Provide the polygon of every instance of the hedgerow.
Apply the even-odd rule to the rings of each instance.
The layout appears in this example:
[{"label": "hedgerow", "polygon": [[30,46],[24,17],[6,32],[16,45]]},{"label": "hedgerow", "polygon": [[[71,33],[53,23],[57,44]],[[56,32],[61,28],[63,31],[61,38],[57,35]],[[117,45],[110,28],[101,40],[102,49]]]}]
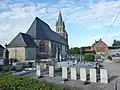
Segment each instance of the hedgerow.
[{"label": "hedgerow", "polygon": [[48,83],[44,81],[40,81],[36,79],[32,79],[25,77],[19,76],[15,76],[8,74],[0,74],[0,90],[69,90],[67,87],[56,85],[49,83]]}]

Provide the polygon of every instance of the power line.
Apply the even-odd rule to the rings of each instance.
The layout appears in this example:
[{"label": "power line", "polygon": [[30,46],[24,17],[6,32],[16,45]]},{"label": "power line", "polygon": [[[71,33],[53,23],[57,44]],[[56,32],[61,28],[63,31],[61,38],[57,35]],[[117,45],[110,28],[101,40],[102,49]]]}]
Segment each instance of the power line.
[{"label": "power line", "polygon": [[102,39],[105,38],[105,37],[110,31],[117,19],[120,13],[120,11],[115,18],[113,22],[108,30],[102,38]]}]

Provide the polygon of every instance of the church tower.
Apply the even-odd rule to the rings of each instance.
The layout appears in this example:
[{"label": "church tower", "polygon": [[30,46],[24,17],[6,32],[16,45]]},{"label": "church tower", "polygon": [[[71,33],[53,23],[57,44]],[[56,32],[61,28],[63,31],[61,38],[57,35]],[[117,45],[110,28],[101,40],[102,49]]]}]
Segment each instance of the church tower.
[{"label": "church tower", "polygon": [[56,26],[56,32],[66,39],[67,44],[68,42],[68,35],[65,29],[65,24],[62,18],[62,16],[61,12],[59,12],[58,21],[57,19]]}]

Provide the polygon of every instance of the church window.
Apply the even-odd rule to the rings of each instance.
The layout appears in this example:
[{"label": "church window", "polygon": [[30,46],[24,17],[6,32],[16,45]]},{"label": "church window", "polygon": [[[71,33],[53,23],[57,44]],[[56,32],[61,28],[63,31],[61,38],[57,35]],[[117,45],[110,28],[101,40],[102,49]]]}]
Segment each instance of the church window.
[{"label": "church window", "polygon": [[44,48],[45,46],[44,41],[41,41],[39,45],[39,50],[40,52],[44,52]]}]

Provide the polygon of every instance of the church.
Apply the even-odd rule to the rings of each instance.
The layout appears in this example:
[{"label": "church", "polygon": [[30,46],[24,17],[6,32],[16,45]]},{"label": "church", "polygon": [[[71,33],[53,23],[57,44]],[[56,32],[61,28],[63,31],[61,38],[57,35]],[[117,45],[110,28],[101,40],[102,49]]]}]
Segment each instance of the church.
[{"label": "church", "polygon": [[65,29],[65,24],[63,20],[61,12],[59,12],[59,16],[57,21],[56,24],[56,32],[52,30],[51,29],[49,25],[42,20],[37,17],[34,20],[30,27],[26,33],[21,33],[21,32],[9,43],[7,47],[9,51],[9,57],[14,59],[23,60],[38,60],[43,59],[58,58],[56,59],[60,60],[60,58],[65,58],[68,52],[69,47],[68,42],[68,35]]}]

